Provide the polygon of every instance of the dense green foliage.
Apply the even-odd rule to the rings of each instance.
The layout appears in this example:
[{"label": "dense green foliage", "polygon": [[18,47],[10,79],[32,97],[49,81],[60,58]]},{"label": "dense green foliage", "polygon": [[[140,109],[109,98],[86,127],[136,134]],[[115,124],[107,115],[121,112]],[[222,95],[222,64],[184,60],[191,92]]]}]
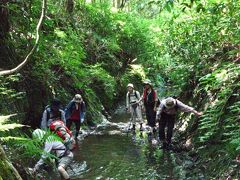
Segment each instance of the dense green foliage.
[{"label": "dense green foliage", "polygon": [[[227,1],[219,2],[215,1],[203,2],[199,1],[190,3],[178,3],[172,4],[171,8],[162,9],[160,16],[156,18],[155,26],[154,30],[158,35],[156,43],[158,53],[153,53],[157,56],[153,69],[158,70],[165,82],[165,85],[169,86],[167,94],[172,94],[179,95],[187,101],[195,100],[195,106],[204,110],[204,115],[199,122],[197,131],[194,131],[194,140],[196,147],[207,161],[215,158],[216,162],[208,163],[208,171],[213,177],[217,172],[221,177],[229,167],[224,165],[216,167],[216,163],[228,162],[230,165],[232,159],[239,154],[239,149],[240,145],[239,140],[239,68],[239,25],[240,21],[239,10],[239,1]],[[187,129],[191,132],[192,125]],[[218,156],[224,154],[224,158]]]}]

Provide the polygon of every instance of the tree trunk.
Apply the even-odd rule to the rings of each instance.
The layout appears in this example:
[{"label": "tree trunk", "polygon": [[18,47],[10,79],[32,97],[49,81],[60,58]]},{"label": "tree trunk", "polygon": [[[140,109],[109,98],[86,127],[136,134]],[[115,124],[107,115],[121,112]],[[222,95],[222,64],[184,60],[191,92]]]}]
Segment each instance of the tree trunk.
[{"label": "tree trunk", "polygon": [[11,57],[10,49],[6,44],[6,42],[8,38],[8,33],[10,29],[9,19],[9,15],[7,7],[7,0],[0,0],[0,59],[1,69],[2,71],[4,69],[12,66],[9,64],[12,64]]},{"label": "tree trunk", "polygon": [[67,13],[71,14],[73,12],[74,6],[74,0],[67,0],[66,3],[66,9]]},{"label": "tree trunk", "polygon": [[6,156],[4,151],[1,145],[0,146],[0,179],[6,179],[6,176],[8,180],[22,180],[22,179],[18,172],[11,163]]},{"label": "tree trunk", "polygon": [[117,8],[120,8],[121,4],[121,0],[117,0]]},{"label": "tree trunk", "polygon": [[4,6],[8,5],[6,4],[7,2],[7,0],[1,0],[0,3],[0,41],[1,41],[5,38],[7,33],[8,33],[10,27],[8,19],[8,9]]}]

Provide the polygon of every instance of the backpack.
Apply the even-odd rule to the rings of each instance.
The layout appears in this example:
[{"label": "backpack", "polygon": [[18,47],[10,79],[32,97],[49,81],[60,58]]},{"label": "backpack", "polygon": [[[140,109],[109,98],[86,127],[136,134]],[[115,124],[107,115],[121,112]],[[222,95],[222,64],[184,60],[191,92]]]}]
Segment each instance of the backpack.
[{"label": "backpack", "polygon": [[58,112],[55,116],[51,117],[50,117],[51,113],[51,109],[50,106],[46,106],[45,109],[47,112],[47,123],[50,118],[54,119],[61,119],[61,115],[62,116],[60,109]]},{"label": "backpack", "polygon": [[71,131],[65,126],[64,122],[60,120],[56,120],[51,123],[49,127],[51,131],[56,133],[63,141],[65,146],[68,148],[66,149],[72,150],[76,148],[76,144]]},{"label": "backpack", "polygon": [[[134,94],[137,99],[138,99],[137,95],[137,91],[134,91]],[[128,93],[128,94],[129,104],[130,102],[130,93]]]},{"label": "backpack", "polygon": [[[134,110],[138,107],[138,103],[135,103],[131,105]],[[138,99],[137,92],[138,91],[134,91],[134,94],[137,99]],[[128,93],[128,94],[129,104],[130,102],[130,93]]]}]

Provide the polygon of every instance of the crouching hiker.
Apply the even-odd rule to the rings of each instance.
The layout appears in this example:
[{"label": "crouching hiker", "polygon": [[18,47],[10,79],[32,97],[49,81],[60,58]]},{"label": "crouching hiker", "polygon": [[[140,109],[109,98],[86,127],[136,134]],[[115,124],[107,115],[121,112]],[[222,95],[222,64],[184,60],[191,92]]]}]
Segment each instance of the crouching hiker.
[{"label": "crouching hiker", "polygon": [[142,126],[143,122],[142,116],[141,105],[139,101],[140,99],[140,93],[138,91],[134,90],[134,88],[133,84],[129,83],[127,86],[128,91],[126,95],[126,107],[127,111],[131,113],[132,129],[134,132],[135,130],[136,122],[139,122],[140,124],[140,130],[141,132],[143,130]]},{"label": "crouching hiker", "polygon": [[86,107],[81,95],[77,93],[67,106],[65,110],[65,116],[67,121],[66,124],[67,128],[70,129],[73,122],[75,125],[76,130],[75,134],[75,138],[77,138],[79,133],[81,124],[84,122],[85,118]]},{"label": "crouching hiker", "polygon": [[69,175],[66,170],[67,166],[72,162],[73,157],[73,153],[69,150],[68,150],[64,144],[55,137],[53,135],[46,137],[46,132],[40,129],[37,129],[33,131],[32,136],[34,140],[38,141],[43,144],[44,144],[44,151],[41,157],[41,158],[36,164],[32,170],[31,168],[32,173],[35,174],[37,173],[45,163],[46,159],[48,158],[50,153],[54,153],[53,155],[57,157],[56,161],[57,165],[57,169],[63,179],[70,179]]},{"label": "crouching hiker", "polygon": [[65,124],[66,124],[65,115],[64,111],[60,109],[61,103],[58,99],[53,99],[51,102],[50,106],[47,106],[44,111],[42,117],[41,125],[41,129],[45,129],[49,128],[50,125],[53,121],[61,119],[64,123]]},{"label": "crouching hiker", "polygon": [[[169,97],[167,98],[162,100],[159,108],[157,112],[157,116],[156,118],[159,122],[159,138],[161,142],[162,146],[162,148],[166,148],[169,149],[171,145],[172,136],[173,134],[173,130],[176,119],[176,117],[178,110],[185,112],[189,112],[193,113],[198,116],[201,116],[203,113],[195,110],[191,107],[186,105],[180,101],[171,97]],[[167,138],[165,138],[165,129],[167,126]]]}]

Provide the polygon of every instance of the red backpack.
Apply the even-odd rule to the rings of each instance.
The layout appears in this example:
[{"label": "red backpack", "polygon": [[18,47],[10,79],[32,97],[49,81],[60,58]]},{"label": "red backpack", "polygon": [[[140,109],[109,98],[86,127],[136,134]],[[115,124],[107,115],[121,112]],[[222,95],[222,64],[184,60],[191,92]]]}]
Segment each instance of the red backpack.
[{"label": "red backpack", "polygon": [[56,133],[63,141],[66,147],[70,150],[72,150],[76,148],[76,143],[73,137],[72,133],[66,126],[63,121],[59,120],[57,120],[52,122],[51,121],[50,127],[49,125],[50,130]]}]

